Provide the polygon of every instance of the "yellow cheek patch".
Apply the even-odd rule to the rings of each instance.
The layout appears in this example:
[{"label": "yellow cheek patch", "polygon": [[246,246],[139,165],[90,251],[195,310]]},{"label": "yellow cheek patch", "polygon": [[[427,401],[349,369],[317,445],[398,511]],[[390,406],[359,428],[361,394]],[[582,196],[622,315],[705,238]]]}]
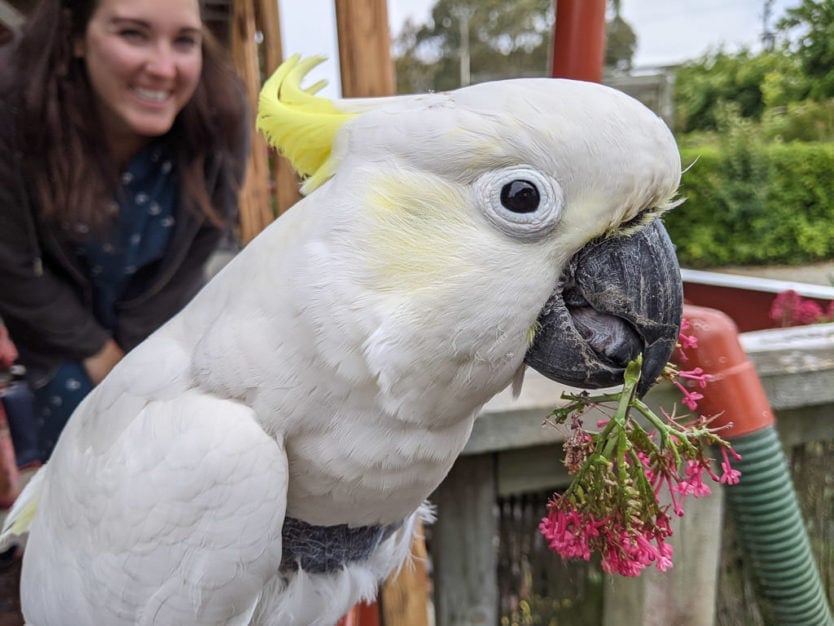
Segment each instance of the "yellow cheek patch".
[{"label": "yellow cheek patch", "polygon": [[326,81],[320,81],[305,89],[301,87],[301,82],[312,69],[325,60],[322,56],[303,59],[296,55],[283,63],[263,85],[259,98],[256,124],[269,143],[287,157],[294,169],[303,177],[307,178],[302,188],[302,193],[308,193],[319,186],[334,174],[335,166],[332,159],[332,147],[337,134],[343,125],[356,115],[337,110],[332,100],[314,95],[326,85]]},{"label": "yellow cheek patch", "polygon": [[388,178],[380,178],[367,186],[372,190],[367,197],[364,217],[371,222],[366,232],[368,250],[374,250],[368,264],[375,278],[384,290],[405,291],[409,292],[447,282],[455,273],[465,271],[473,261],[467,257],[465,241],[474,228],[467,210],[467,200],[462,190],[438,178],[414,173]]}]

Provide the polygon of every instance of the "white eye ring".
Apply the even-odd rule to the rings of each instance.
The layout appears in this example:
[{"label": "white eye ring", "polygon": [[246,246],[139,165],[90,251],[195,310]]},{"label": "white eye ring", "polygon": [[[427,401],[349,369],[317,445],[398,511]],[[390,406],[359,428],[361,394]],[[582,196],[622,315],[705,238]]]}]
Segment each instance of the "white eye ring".
[{"label": "white eye ring", "polygon": [[[516,166],[488,172],[475,181],[473,188],[478,204],[487,220],[501,232],[513,238],[525,241],[538,241],[552,231],[560,219],[564,203],[564,197],[560,185],[552,178],[529,166]],[[522,212],[511,210],[502,201],[506,187],[516,182],[530,184],[538,195],[538,205],[532,209],[526,209]]]}]

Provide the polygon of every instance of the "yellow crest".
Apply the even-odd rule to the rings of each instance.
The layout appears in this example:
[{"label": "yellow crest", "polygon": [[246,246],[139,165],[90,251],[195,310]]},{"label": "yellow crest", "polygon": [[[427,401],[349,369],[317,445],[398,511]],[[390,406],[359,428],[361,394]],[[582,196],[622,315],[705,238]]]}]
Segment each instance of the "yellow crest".
[{"label": "yellow crest", "polygon": [[264,135],[269,143],[287,157],[294,169],[306,179],[302,187],[302,193],[309,193],[331,177],[335,168],[331,155],[333,141],[341,126],[356,115],[337,110],[332,100],[314,95],[326,85],[326,81],[320,81],[307,88],[301,88],[301,82],[309,71],[324,61],[324,57],[310,57],[302,60],[299,55],[294,55],[282,64],[264,84],[261,90],[258,104],[257,127]]}]

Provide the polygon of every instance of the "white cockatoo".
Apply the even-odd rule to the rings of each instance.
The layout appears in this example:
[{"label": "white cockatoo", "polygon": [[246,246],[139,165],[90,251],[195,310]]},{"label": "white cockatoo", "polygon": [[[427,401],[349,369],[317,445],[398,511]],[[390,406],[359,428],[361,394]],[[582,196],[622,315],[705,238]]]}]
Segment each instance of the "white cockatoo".
[{"label": "white cockatoo", "polygon": [[626,362],[643,353],[643,392],[665,365],[677,338],[683,296],[674,251],[657,216],[673,205],[681,171],[677,145],[665,124],[638,101],[599,84],[544,78],[483,83],[450,92],[376,99],[328,100],[300,84],[318,60],[292,58],[263,86],[258,126],[304,177],[304,198],[266,229],[211,280],[186,308],[125,357],[73,413],[49,461],[30,482],[7,519],[1,545],[25,544],[22,581],[23,614],[30,625],[333,624],[359,600],[374,597],[379,582],[407,559],[416,518],[465,445],[480,407],[531,367],[556,380],[589,388],[620,382]]}]

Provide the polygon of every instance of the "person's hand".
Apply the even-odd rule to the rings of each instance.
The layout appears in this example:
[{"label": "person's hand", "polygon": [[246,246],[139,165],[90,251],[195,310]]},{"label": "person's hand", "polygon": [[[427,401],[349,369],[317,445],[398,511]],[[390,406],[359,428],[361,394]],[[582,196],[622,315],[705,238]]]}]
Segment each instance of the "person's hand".
[{"label": "person's hand", "polygon": [[89,378],[93,385],[98,385],[110,371],[121,359],[124,356],[124,352],[113,339],[109,339],[98,353],[84,360],[83,364]]},{"label": "person's hand", "polygon": [[6,327],[0,323],[0,368],[8,369],[18,359],[18,353],[14,344],[9,337]]}]

